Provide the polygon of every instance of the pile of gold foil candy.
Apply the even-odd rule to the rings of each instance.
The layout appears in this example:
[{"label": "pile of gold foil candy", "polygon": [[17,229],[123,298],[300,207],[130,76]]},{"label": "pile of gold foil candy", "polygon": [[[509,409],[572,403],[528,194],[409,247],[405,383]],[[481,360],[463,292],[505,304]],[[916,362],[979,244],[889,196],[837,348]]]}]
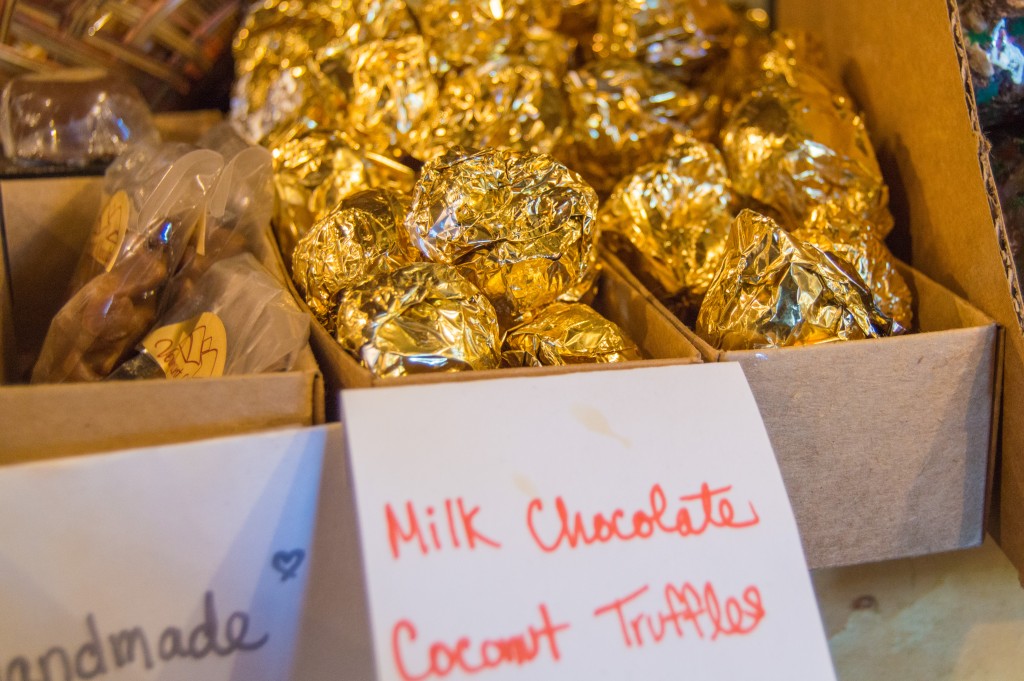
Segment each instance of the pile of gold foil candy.
[{"label": "pile of gold foil candy", "polygon": [[296,282],[321,323],[378,375],[524,364],[613,361],[640,356],[621,330],[581,305],[596,280],[597,239],[631,265],[656,294],[712,344],[725,349],[767,347],[882,336],[911,328],[911,295],[882,239],[893,228],[888,196],[862,117],[842,88],[825,75],[817,45],[806,36],[769,33],[764,11],[737,12],[719,0],[264,0],[252,6],[233,44],[237,71],[230,114],[236,129],[274,154],[276,190],[275,229]]}]

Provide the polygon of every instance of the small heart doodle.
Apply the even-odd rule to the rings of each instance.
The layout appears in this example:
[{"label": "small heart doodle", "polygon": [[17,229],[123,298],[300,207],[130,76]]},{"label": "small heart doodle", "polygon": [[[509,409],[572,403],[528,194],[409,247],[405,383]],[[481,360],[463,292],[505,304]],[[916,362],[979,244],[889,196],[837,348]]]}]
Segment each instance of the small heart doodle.
[{"label": "small heart doodle", "polygon": [[281,574],[281,581],[283,582],[296,576],[298,570],[305,558],[305,551],[301,549],[295,549],[290,551],[279,551],[274,554],[272,560],[272,567]]}]

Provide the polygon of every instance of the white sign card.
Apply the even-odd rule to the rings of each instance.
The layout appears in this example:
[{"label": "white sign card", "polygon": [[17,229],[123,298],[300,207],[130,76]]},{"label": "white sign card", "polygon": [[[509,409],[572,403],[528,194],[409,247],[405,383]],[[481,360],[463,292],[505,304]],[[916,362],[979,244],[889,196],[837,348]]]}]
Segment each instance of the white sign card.
[{"label": "white sign card", "polygon": [[724,363],[346,391],[341,396],[360,531],[377,677],[390,681],[425,681],[431,679],[745,679],[814,680],[835,678],[792,512],[757,407],[738,364]]},{"label": "white sign card", "polygon": [[[82,679],[120,679],[280,681],[294,677],[309,610],[311,556],[324,470],[331,467],[330,453],[344,464],[339,426],[289,430],[0,468],[0,619],[0,681],[68,681]],[[294,678],[337,678],[310,674]]]}]

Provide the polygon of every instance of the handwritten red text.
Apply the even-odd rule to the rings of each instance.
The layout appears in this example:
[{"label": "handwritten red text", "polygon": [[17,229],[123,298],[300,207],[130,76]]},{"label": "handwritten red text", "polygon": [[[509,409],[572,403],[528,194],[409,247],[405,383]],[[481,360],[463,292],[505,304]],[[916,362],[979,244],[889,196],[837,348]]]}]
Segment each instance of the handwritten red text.
[{"label": "handwritten red text", "polygon": [[[456,671],[460,671],[466,674],[474,674],[505,665],[521,666],[533,662],[541,653],[545,644],[553,661],[558,661],[560,657],[557,636],[570,627],[568,623],[554,624],[546,607],[543,603],[539,607],[541,622],[539,627],[530,625],[525,633],[502,638],[488,639],[476,642],[465,636],[458,638],[454,644],[435,642],[424,649],[414,646],[418,637],[418,631],[414,624],[406,619],[399,620],[392,629],[392,644],[393,658],[399,674],[404,681],[421,681],[433,677],[442,678]],[[420,659],[419,664],[410,664],[413,659]]]},{"label": "handwritten red text", "polygon": [[650,589],[647,585],[596,609],[594,615],[600,617],[614,614],[625,647],[641,647],[662,642],[669,634],[682,639],[688,631],[700,639],[715,640],[720,636],[738,636],[751,634],[766,616],[760,592],[756,586],[748,586],[739,597],[727,597],[722,601],[711,583],[706,583],[701,589],[687,581],[681,585],[667,584],[662,591],[662,604],[653,611],[644,610],[642,601]]},{"label": "handwritten red text", "polygon": [[678,508],[671,510],[663,488],[657,484],[652,487],[645,507],[631,512],[618,507],[609,512],[586,515],[581,512],[571,512],[562,496],[555,497],[553,512],[546,510],[544,501],[534,498],[527,507],[527,526],[534,541],[544,552],[553,552],[564,546],[575,548],[580,545],[649,538],[658,533],[685,537],[701,535],[712,528],[731,529],[747,528],[759,524],[759,517],[753,505],[749,504],[749,514],[737,519],[733,501],[729,497],[731,486],[713,488],[704,482],[698,493],[678,496]]},{"label": "handwritten red text", "polygon": [[[404,521],[389,503],[385,505],[385,512],[389,542],[393,558],[398,560],[402,543],[414,542],[420,553],[425,555],[431,550],[438,551],[445,547],[456,549],[464,547],[471,550],[483,545],[499,549],[501,544],[481,533],[474,524],[476,517],[480,510],[479,505],[467,510],[462,498],[445,500],[442,514],[435,514],[435,507],[427,505],[419,513],[411,501],[405,503]],[[440,525],[437,515],[444,516],[444,524]]]}]

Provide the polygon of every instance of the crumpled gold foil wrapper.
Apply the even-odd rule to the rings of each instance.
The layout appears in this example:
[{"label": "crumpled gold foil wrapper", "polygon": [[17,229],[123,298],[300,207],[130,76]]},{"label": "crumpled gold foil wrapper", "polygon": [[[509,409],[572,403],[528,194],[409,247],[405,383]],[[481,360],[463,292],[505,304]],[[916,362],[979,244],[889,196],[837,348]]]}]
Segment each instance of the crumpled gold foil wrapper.
[{"label": "crumpled gold foil wrapper", "polygon": [[560,9],[558,5],[544,0],[420,0],[413,5],[421,32],[426,37],[435,56],[434,69],[439,74],[488,61],[503,54],[512,53],[529,25],[538,24],[546,28],[555,28],[559,20]]},{"label": "crumpled gold foil wrapper", "polygon": [[569,166],[578,172],[598,191],[606,195],[617,181],[645,164],[655,161],[673,141],[681,138],[689,128],[690,121],[703,113],[703,101],[699,93],[636,62],[623,60],[601,60],[569,73],[564,82],[572,114],[570,132],[571,146],[562,154]]},{"label": "crumpled gold foil wrapper", "polygon": [[748,89],[752,91],[771,85],[784,86],[811,93],[816,92],[828,95],[848,96],[843,86],[826,72],[826,60],[824,47],[813,34],[803,31],[773,31],[769,37],[769,47],[757,58],[757,64],[746,79]]},{"label": "crumpled gold foil wrapper", "polygon": [[432,157],[452,146],[479,148],[498,146],[537,153],[551,153],[567,127],[568,109],[561,92],[559,80],[552,74],[517,57],[502,57],[476,67],[472,67],[448,79],[440,96],[437,118],[433,126],[434,142]]},{"label": "crumpled gold foil wrapper", "polygon": [[258,143],[295,117],[303,115],[324,124],[330,124],[337,111],[344,106],[344,93],[338,90],[320,72],[313,57],[319,47],[343,32],[345,20],[325,2],[289,2],[282,0],[265,0],[252,6],[235,37],[233,44],[236,77],[231,96],[231,118],[237,130],[251,143]]},{"label": "crumpled gold foil wrapper", "polygon": [[523,42],[518,51],[518,55],[529,63],[556,77],[558,81],[552,86],[561,90],[561,81],[569,70],[576,67],[578,42],[574,37],[536,25],[528,28],[523,38]]},{"label": "crumpled gold foil wrapper", "polygon": [[273,160],[275,196],[274,227],[283,254],[289,259],[297,243],[309,230],[315,221],[339,204],[346,197],[364,189],[383,187],[410,194],[417,176],[413,170],[388,157],[363,151],[339,131],[312,126],[306,121],[299,121],[268,141]]},{"label": "crumpled gold foil wrapper", "polygon": [[913,320],[912,293],[898,269],[896,259],[886,245],[875,233],[871,226],[829,217],[822,210],[814,211],[806,224],[793,233],[795,237],[820,249],[842,258],[854,268],[870,290],[879,309],[905,329],[911,329]]},{"label": "crumpled gold foil wrapper", "polygon": [[801,225],[815,206],[828,205],[834,214],[876,224],[886,234],[892,229],[893,219],[888,210],[888,189],[883,179],[863,121],[845,96],[830,93],[826,87],[799,89],[777,83],[752,93],[738,105],[722,132],[722,149],[736,190],[778,210],[793,227]]},{"label": "crumpled gold foil wrapper", "polygon": [[602,235],[615,234],[628,242],[637,256],[636,263],[644,275],[658,284],[656,294],[663,298],[684,294],[691,297],[703,295],[717,271],[723,255],[736,208],[725,163],[719,151],[712,145],[690,139],[672,148],[664,160],[644,166],[618,184],[598,213]]},{"label": "crumpled gold foil wrapper", "polygon": [[235,128],[244,139],[253,144],[262,143],[296,119],[302,117],[326,127],[343,126],[346,97],[344,92],[322,73],[312,55],[307,53],[302,57],[265,59],[254,61],[244,71],[240,69],[232,91],[230,118]]},{"label": "crumpled gold foil wrapper", "polygon": [[597,33],[594,38],[594,50],[599,56],[639,60],[677,78],[684,80],[726,53],[737,25],[737,16],[722,0],[607,0],[601,2]]},{"label": "crumpled gold foil wrapper", "polygon": [[338,307],[336,338],[343,347],[355,356],[377,377],[395,377],[411,374],[497,368],[500,360],[500,335],[496,314],[486,297],[451,266],[425,262],[411,265],[372,278],[340,294]]},{"label": "crumpled gold foil wrapper", "polygon": [[559,21],[557,28],[559,32],[573,37],[582,43],[586,42],[587,49],[591,48],[594,33],[596,32],[601,3],[593,0],[555,0],[553,4],[557,4]]},{"label": "crumpled gold foil wrapper", "polygon": [[232,92],[231,117],[237,129],[252,143],[261,143],[291,121],[301,117],[328,127],[345,127],[344,113],[352,80],[348,65],[350,54],[357,45],[374,40],[400,37],[415,31],[415,23],[403,0],[265,0],[254,5],[247,14],[234,40],[233,49],[236,65],[236,81]]},{"label": "crumpled gold foil wrapper", "polygon": [[297,244],[292,259],[292,277],[316,318],[330,331],[334,330],[338,292],[376,275],[386,273],[421,260],[422,256],[412,243],[403,224],[410,202],[408,196],[385,189],[372,189],[359,192],[348,197],[315,224]]},{"label": "crumpled gold foil wrapper", "polygon": [[352,81],[348,110],[348,117],[361,142],[370,150],[379,153],[394,152],[398,157],[403,152],[422,160],[430,156],[431,124],[437,106],[438,86],[431,72],[426,44],[422,36],[412,35],[398,39],[370,41],[352,50],[350,62]]},{"label": "crumpled gold foil wrapper", "polygon": [[504,364],[514,367],[535,366],[554,366],[593,363],[612,363],[641,359],[642,355],[636,345],[618,325],[603,317],[592,308],[582,303],[560,303],[556,302],[542,309],[533,320],[510,330],[506,335],[502,357]]},{"label": "crumpled gold foil wrapper", "polygon": [[781,228],[771,219],[745,209],[735,219],[729,239],[730,248],[715,279],[709,288],[697,318],[697,333],[711,344],[724,350],[767,348],[879,337],[901,333],[905,330],[878,309],[870,292],[850,265],[801,241]]},{"label": "crumpled gold foil wrapper", "polygon": [[578,300],[596,270],[596,193],[576,174],[549,156],[494,148],[478,151],[456,147],[426,164],[414,191],[412,207],[406,225],[420,249],[431,260],[454,265],[491,300],[504,327],[528,318],[533,311],[556,300]]}]

